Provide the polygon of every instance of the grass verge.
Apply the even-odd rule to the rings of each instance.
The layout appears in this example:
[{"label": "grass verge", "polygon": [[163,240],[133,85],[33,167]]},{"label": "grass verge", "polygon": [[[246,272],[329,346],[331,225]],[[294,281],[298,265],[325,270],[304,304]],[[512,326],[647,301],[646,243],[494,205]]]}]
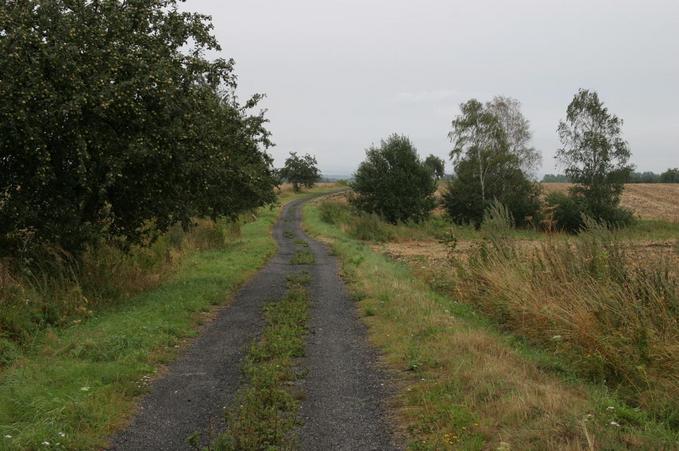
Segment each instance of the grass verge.
[{"label": "grass verge", "polygon": [[426,283],[414,276],[409,268],[372,251],[370,247],[353,238],[339,226],[323,222],[318,205],[310,204],[304,208],[305,225],[312,234],[330,240],[334,250],[343,262],[343,273],[368,325],[371,339],[383,352],[387,364],[398,371],[404,382],[397,400],[400,418],[411,449],[669,449],[679,447],[679,434],[656,422],[644,411],[630,407],[605,388],[587,383],[576,376],[563,361],[498,330],[491,321],[468,306],[433,291]]},{"label": "grass verge", "polygon": [[201,312],[207,312],[214,305],[223,303],[235,289],[259,268],[276,249],[269,231],[277,216],[277,211],[267,209],[254,221],[242,227],[242,238],[221,250],[197,253],[185,259],[171,279],[157,288],[137,296],[117,308],[98,314],[79,325],[60,329],[49,329],[31,348],[0,375],[0,448],[19,449],[44,448],[48,442],[52,448],[73,449],[92,449],[105,445],[105,438],[116,428],[123,424],[133,407],[136,397],[146,392],[145,385],[158,366],[171,360],[182,340],[195,335]]},{"label": "grass verge", "polygon": [[304,340],[309,312],[309,296],[305,286],[311,278],[307,272],[299,272],[288,277],[288,290],[284,298],[279,301],[269,303],[265,308],[266,327],[261,338],[251,347],[246,359],[244,370],[248,383],[237,395],[233,407],[227,413],[227,429],[210,448],[217,450],[291,449],[295,446],[295,437],[290,433],[298,423],[296,416],[299,408],[299,399],[301,395],[293,390],[294,382],[302,377],[295,361],[304,355]]}]

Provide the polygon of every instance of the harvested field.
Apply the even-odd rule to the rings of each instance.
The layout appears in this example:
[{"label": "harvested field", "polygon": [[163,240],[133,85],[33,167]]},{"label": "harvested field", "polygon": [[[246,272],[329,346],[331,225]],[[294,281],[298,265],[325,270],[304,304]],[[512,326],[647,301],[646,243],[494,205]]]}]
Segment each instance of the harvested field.
[{"label": "harvested field", "polygon": [[[626,184],[621,203],[623,207],[631,209],[636,215],[643,219],[665,220],[670,222],[679,223],[679,184]],[[542,183],[546,192],[566,192],[571,185],[568,183]]]}]

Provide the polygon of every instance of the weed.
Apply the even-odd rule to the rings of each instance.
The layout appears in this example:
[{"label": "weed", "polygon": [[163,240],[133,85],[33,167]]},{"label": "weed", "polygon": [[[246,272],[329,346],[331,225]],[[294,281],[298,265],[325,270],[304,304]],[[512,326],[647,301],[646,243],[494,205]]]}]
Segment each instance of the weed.
[{"label": "weed", "polygon": [[227,413],[227,429],[210,448],[218,450],[263,449],[291,449],[295,442],[292,431],[299,421],[296,416],[300,402],[290,388],[290,384],[299,378],[300,374],[295,367],[295,359],[304,356],[304,338],[307,332],[306,323],[308,318],[309,296],[304,286],[310,281],[309,273],[301,272],[288,276],[288,292],[281,301],[269,303],[265,308],[266,325],[262,337],[251,347],[246,360],[244,371],[249,384],[239,392],[233,406]]},{"label": "weed", "polygon": [[309,265],[315,263],[315,258],[313,253],[306,249],[301,250],[297,250],[291,259],[289,264],[296,265]]}]

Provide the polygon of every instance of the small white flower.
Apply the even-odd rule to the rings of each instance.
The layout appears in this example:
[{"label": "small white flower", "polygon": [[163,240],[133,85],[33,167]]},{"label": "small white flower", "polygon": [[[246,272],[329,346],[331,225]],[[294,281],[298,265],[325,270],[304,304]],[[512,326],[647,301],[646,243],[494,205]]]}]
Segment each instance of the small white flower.
[{"label": "small white flower", "polygon": [[611,421],[610,424],[611,425],[616,427],[620,427],[620,424],[615,421]]},{"label": "small white flower", "polygon": [[9,439],[13,438],[12,437],[11,435],[7,434],[4,436],[4,438]]},{"label": "small white flower", "polygon": [[607,410],[611,411],[615,409],[613,406],[609,406],[608,408],[607,406]]},{"label": "small white flower", "polygon": [[51,445],[49,444],[51,443],[47,441],[43,441],[42,444],[42,445],[47,446]]},{"label": "small white flower", "polygon": [[67,435],[63,432],[59,432],[58,435],[63,438],[64,437]]},{"label": "small white flower", "polygon": [[83,387],[82,386],[80,390],[86,392],[90,390],[90,387],[86,386]]},{"label": "small white flower", "polygon": [[562,336],[560,335],[555,335],[551,337],[552,340],[557,341],[561,340],[562,338]]}]

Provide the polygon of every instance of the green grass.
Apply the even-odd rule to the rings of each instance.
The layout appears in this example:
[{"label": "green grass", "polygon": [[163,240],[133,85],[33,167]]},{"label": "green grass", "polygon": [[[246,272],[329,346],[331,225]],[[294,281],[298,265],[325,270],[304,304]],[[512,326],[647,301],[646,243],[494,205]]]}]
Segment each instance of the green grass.
[{"label": "green grass", "polygon": [[673,449],[679,447],[679,434],[641,410],[629,406],[606,387],[592,384],[579,377],[566,360],[499,329],[494,321],[470,306],[436,292],[425,282],[414,275],[411,268],[373,251],[369,246],[350,236],[344,227],[324,222],[317,205],[309,204],[304,209],[305,226],[311,234],[331,240],[333,249],[342,261],[343,274],[368,326],[371,341],[380,348],[386,364],[397,370],[399,392],[393,404],[398,406],[397,418],[407,433],[409,449],[588,449]]},{"label": "green grass", "polygon": [[254,222],[245,225],[242,230],[242,238],[222,250],[197,253],[187,258],[170,280],[158,288],[134,297],[123,305],[99,314],[77,326],[49,330],[11,367],[0,374],[0,448],[35,449],[45,442],[67,449],[90,449],[102,446],[106,437],[116,426],[120,426],[131,411],[136,397],[144,393],[146,378],[153,376],[158,365],[171,360],[182,340],[195,335],[201,312],[208,312],[211,306],[224,303],[234,291],[262,265],[276,249],[269,231],[277,216],[277,210],[265,209]]},{"label": "green grass", "polygon": [[307,249],[300,249],[302,250],[297,250],[289,262],[293,265],[309,265],[314,263],[315,259],[314,254]]},{"label": "green grass", "polygon": [[295,448],[296,439],[292,431],[298,423],[297,414],[301,394],[294,391],[294,382],[303,377],[296,365],[296,360],[304,355],[304,341],[307,331],[306,325],[309,314],[309,295],[305,287],[311,278],[308,273],[302,272],[288,276],[288,291],[283,299],[269,303],[265,308],[266,327],[261,338],[251,347],[246,360],[244,371],[249,384],[240,390],[232,407],[227,413],[227,429],[210,448],[217,450],[244,450],[291,449]]}]

